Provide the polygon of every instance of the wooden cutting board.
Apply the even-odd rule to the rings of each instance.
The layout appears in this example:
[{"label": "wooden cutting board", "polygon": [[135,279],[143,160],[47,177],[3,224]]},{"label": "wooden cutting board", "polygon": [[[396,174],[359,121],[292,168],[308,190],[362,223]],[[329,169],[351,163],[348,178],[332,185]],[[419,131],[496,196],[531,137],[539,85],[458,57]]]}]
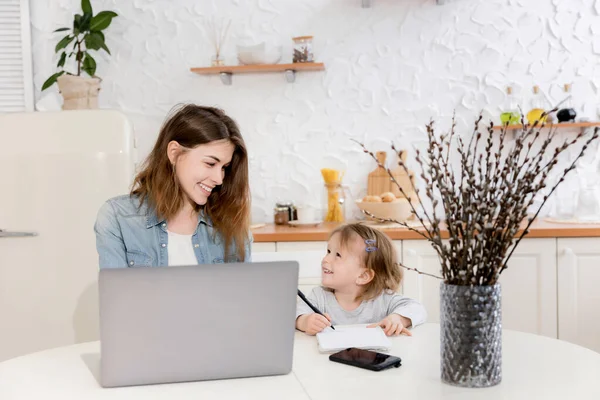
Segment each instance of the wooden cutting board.
[{"label": "wooden cutting board", "polygon": [[[397,182],[401,186],[405,193],[409,194],[413,192],[414,182],[414,173],[408,169],[408,175],[404,168],[398,165],[397,167],[392,169],[392,173]],[[397,197],[401,198],[403,197],[400,192],[400,189],[391,181],[390,190]],[[407,152],[403,150],[400,153],[400,158],[405,165],[406,165]]]},{"label": "wooden cutting board", "polygon": [[[378,196],[386,192],[392,192],[398,197],[402,197],[398,188],[392,181],[384,168],[378,167],[368,175],[367,195],[374,195]],[[413,175],[409,176],[402,167],[398,166],[397,168],[392,169],[392,174],[397,181],[407,193],[412,192],[411,179],[415,179]],[[382,165],[386,166],[387,153],[383,151],[376,152],[377,159]],[[406,159],[406,152],[402,150],[401,156],[404,163]]]},{"label": "wooden cutting board", "polygon": [[[379,195],[390,190],[390,178],[388,174],[385,169],[378,166],[375,170],[368,174],[368,184],[367,195]],[[376,152],[376,157],[380,164],[386,166],[387,153],[382,151]]]}]

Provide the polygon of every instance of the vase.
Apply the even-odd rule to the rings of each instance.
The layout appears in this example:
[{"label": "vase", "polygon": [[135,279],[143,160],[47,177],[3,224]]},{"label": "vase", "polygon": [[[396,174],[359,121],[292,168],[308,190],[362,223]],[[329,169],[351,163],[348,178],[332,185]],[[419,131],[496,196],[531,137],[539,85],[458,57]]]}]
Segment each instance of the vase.
[{"label": "vase", "polygon": [[500,283],[492,286],[461,286],[442,283],[440,289],[440,302],[441,309],[440,322],[441,354],[441,373],[442,381],[449,384],[462,387],[477,388],[493,386],[501,382],[502,347],[501,292]]}]

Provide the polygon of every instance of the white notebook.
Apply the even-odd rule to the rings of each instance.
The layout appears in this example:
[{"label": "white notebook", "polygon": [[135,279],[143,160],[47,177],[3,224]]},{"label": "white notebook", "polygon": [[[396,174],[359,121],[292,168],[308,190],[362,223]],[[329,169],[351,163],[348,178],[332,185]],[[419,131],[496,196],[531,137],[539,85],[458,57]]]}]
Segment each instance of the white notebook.
[{"label": "white notebook", "polygon": [[391,347],[391,341],[380,327],[370,328],[366,328],[366,326],[336,326],[334,330],[327,328],[316,335],[318,343],[319,351],[327,353],[340,351],[351,347],[371,350],[388,351]]}]

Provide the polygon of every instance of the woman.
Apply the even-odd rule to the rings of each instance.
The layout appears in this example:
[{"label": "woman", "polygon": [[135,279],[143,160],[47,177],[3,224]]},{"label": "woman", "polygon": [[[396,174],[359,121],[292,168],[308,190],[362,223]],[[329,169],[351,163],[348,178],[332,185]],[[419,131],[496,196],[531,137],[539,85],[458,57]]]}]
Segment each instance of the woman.
[{"label": "woman", "polygon": [[97,247],[100,268],[113,268],[133,266],[167,266],[249,261],[251,236],[249,230],[250,194],[248,180],[248,159],[244,141],[235,122],[219,109],[188,104],[182,107],[164,123],[154,147],[134,181],[131,193],[108,200],[99,210],[95,226]]}]

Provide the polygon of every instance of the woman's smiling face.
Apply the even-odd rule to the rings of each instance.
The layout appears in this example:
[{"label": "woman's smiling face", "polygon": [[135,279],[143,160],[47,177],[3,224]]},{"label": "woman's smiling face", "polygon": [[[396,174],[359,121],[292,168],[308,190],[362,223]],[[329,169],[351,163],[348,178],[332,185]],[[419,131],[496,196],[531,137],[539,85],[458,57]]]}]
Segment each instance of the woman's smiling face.
[{"label": "woman's smiling face", "polygon": [[225,174],[225,169],[231,162],[235,148],[234,144],[227,139],[223,139],[196,146],[194,149],[188,149],[184,148],[175,141],[169,143],[168,150],[169,158],[175,167],[175,173],[179,183],[183,191],[189,199],[198,205],[205,205],[213,189],[222,184]]}]

